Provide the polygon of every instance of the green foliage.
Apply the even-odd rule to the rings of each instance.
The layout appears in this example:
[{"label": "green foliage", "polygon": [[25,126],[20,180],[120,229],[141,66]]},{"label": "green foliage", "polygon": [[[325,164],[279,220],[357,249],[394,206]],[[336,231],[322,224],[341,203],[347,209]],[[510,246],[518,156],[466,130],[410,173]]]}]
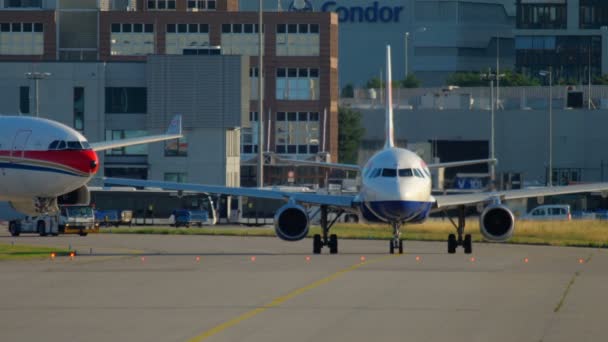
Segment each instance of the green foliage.
[{"label": "green foliage", "polygon": [[342,98],[353,98],[354,96],[354,88],[353,84],[348,83],[342,90],[341,95]]},{"label": "green foliage", "polygon": [[[446,81],[447,85],[455,85],[461,87],[487,87],[489,84],[489,80],[482,75],[488,72],[456,72],[448,77]],[[510,70],[504,70],[501,74],[505,75],[500,78],[500,86],[537,86],[541,84],[539,79],[530,77],[524,74],[514,72]]]},{"label": "green foliage", "polygon": [[461,87],[477,87],[488,86],[488,81],[483,79],[481,76],[481,73],[473,72],[457,72],[452,74],[447,78],[446,83],[448,85],[453,85]]},{"label": "green foliage", "polygon": [[406,78],[400,81],[399,82],[399,86],[403,88],[418,88],[421,86],[421,82],[415,75],[410,73],[411,74],[408,74]]},{"label": "green foliage", "polygon": [[368,89],[376,89],[383,88],[383,85],[380,79],[376,77],[374,77],[367,81],[367,82],[365,86]]},{"label": "green foliage", "polygon": [[608,74],[606,74],[599,76],[595,76],[592,81],[592,84],[599,85],[608,85]]},{"label": "green foliage", "polygon": [[537,86],[541,84],[538,78],[532,78],[527,75],[521,73],[517,73],[507,69],[504,73],[505,76],[501,77],[500,82],[500,86]]},{"label": "green foliage", "polygon": [[361,124],[361,113],[350,108],[340,107],[339,110],[338,142],[339,162],[343,163],[356,164],[358,157],[358,151],[361,139],[363,136],[365,131]]}]

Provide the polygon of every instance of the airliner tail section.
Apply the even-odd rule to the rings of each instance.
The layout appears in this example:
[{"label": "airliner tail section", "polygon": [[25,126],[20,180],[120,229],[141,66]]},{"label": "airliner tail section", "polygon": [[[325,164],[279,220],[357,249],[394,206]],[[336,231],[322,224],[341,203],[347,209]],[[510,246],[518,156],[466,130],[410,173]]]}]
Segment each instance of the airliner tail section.
[{"label": "airliner tail section", "polygon": [[385,117],[386,123],[385,133],[386,135],[385,140],[385,144],[384,148],[386,149],[394,147],[394,136],[393,116],[392,93],[392,78],[391,55],[391,50],[390,45],[387,45],[386,50],[386,108]]}]

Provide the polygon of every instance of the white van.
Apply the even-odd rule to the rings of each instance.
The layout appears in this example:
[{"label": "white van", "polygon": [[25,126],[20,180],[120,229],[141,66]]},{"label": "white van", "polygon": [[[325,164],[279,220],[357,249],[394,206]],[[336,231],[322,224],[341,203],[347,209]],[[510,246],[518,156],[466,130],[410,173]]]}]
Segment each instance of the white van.
[{"label": "white van", "polygon": [[569,221],[572,219],[570,205],[543,205],[533,209],[528,213],[524,215],[519,219],[523,220],[546,220]]}]

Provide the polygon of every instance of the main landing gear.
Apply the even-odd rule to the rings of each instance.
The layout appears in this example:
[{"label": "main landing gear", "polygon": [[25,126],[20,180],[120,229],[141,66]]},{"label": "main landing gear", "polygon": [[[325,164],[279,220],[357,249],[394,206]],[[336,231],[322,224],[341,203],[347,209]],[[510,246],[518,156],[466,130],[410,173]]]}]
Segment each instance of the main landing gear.
[{"label": "main landing gear", "polygon": [[399,254],[403,254],[403,240],[401,240],[400,236],[401,234],[400,229],[400,225],[402,225],[398,222],[393,222],[391,224],[393,228],[393,237],[389,242],[389,250],[390,254],[394,254],[395,253],[395,249],[398,249]]},{"label": "main landing gear", "polygon": [[344,212],[343,209],[339,211],[334,219],[329,223],[328,216],[328,207],[324,205],[321,208],[321,220],[322,236],[319,234],[315,234],[313,237],[313,254],[320,254],[323,246],[328,246],[331,254],[338,254],[338,239],[336,234],[329,235],[329,231],[332,226],[336,223],[339,218]]},{"label": "main landing gear", "polygon": [[449,215],[448,218],[456,229],[457,234],[457,238],[455,234],[449,234],[448,241],[448,254],[455,254],[457,246],[463,246],[465,254],[472,254],[472,238],[470,234],[464,235],[464,230],[466,222],[465,217],[465,207],[461,205],[458,209],[458,223],[456,224]]}]

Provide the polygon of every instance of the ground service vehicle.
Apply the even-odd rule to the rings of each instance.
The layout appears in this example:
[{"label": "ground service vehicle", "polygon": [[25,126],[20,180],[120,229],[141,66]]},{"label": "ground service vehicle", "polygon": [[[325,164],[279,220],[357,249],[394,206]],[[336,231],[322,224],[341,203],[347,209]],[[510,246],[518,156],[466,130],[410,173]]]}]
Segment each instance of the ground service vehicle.
[{"label": "ground service vehicle", "polygon": [[65,206],[60,208],[59,223],[59,232],[68,234],[71,233],[77,233],[82,236],[86,236],[90,232],[98,232],[98,226],[95,221],[93,210],[90,206]]},{"label": "ground service vehicle", "polygon": [[131,225],[132,221],[133,214],[131,210],[94,210],[96,223],[100,226],[104,227],[113,226],[118,227],[122,224],[127,225]]},{"label": "ground service vehicle", "polygon": [[57,216],[39,216],[37,217],[27,216],[22,219],[16,220],[11,220],[9,223],[9,231],[12,236],[18,236],[22,233],[36,233],[42,236],[52,235],[53,236],[57,236],[59,232],[58,227]]}]

